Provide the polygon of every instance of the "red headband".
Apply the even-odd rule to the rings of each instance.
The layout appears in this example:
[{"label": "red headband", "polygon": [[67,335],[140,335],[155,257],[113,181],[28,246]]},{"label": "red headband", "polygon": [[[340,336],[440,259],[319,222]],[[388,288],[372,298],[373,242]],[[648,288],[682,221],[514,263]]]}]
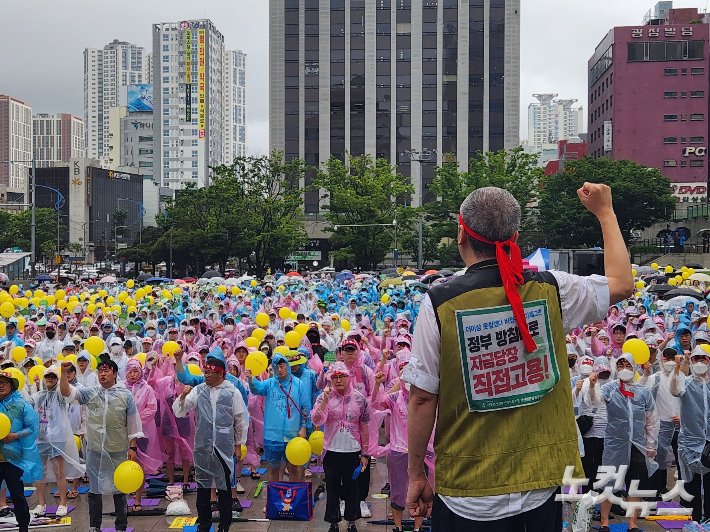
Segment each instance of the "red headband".
[{"label": "red headband", "polygon": [[521,253],[516,243],[511,239],[503,242],[497,241],[489,241],[469,228],[459,213],[459,222],[466,233],[472,238],[486,244],[495,245],[496,249],[496,257],[507,298],[510,303],[526,349],[530,354],[538,348],[529,332],[521,297],[515,285],[523,285],[523,270]]},{"label": "red headband", "polygon": [[226,374],[225,369],[217,365],[208,364],[204,365],[206,372],[207,370],[224,374],[225,372]]}]

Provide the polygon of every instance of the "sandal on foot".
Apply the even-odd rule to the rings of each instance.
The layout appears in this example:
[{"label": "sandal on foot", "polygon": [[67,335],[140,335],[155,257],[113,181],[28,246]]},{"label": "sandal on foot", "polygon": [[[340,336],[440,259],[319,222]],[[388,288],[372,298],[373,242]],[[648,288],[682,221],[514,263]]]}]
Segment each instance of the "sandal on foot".
[{"label": "sandal on foot", "polygon": [[67,494],[67,499],[73,499],[77,498],[79,494],[78,491],[72,490],[70,490]]},{"label": "sandal on foot", "polygon": [[261,478],[260,474],[257,472],[251,472],[251,479],[258,480]]}]

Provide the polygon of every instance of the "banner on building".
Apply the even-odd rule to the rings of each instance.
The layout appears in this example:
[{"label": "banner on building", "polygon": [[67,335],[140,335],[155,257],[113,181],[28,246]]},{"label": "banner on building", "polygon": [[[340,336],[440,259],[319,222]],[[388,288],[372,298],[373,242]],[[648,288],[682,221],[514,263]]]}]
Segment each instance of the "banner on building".
[{"label": "banner on building", "polygon": [[604,152],[608,152],[612,151],[612,121],[605,121],[604,124]]},{"label": "banner on building", "polygon": [[185,119],[187,123],[191,122],[191,87],[192,65],[192,31],[188,28],[185,32],[186,54],[185,53],[186,62],[186,90],[185,94],[186,110]]},{"label": "banner on building", "polygon": [[198,107],[199,113],[198,118],[199,138],[205,138],[205,126],[206,122],[205,101],[205,85],[206,81],[205,68],[205,29],[199,29],[198,56]]}]

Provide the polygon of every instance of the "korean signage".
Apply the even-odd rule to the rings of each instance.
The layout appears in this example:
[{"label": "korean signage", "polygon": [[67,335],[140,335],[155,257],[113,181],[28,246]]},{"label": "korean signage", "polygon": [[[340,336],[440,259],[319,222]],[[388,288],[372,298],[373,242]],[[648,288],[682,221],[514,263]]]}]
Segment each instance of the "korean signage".
[{"label": "korean signage", "polygon": [[186,86],[185,98],[186,102],[186,112],[185,119],[187,123],[191,122],[191,88],[192,86],[189,82]]},{"label": "korean signage", "polygon": [[642,28],[636,28],[631,30],[631,37],[636,38],[643,38],[645,31],[649,38],[661,37],[661,31],[665,37],[673,38],[677,36],[684,36],[688,37],[693,35],[693,26],[678,28],[670,26],[666,27],[656,26],[645,26]]},{"label": "korean signage", "polygon": [[198,55],[198,110],[199,108],[198,120],[199,138],[205,138],[205,125],[206,121],[205,114],[205,85],[206,81],[205,74],[205,30],[200,28],[199,32]]},{"label": "korean signage", "polygon": [[604,152],[608,152],[612,151],[613,139],[612,140],[613,132],[612,121],[604,121]]},{"label": "korean signage", "polygon": [[693,156],[704,157],[707,153],[707,147],[697,146],[699,147],[688,146],[683,148],[683,156],[686,157]]},{"label": "korean signage", "polygon": [[293,261],[300,261],[321,260],[321,251],[301,251],[299,250],[289,255],[286,260]]},{"label": "korean signage", "polygon": [[185,95],[186,109],[185,119],[187,123],[191,121],[191,87],[192,65],[191,59],[192,57],[192,32],[188,28],[185,32],[186,52],[186,91]]},{"label": "korean signage", "polygon": [[460,354],[465,388],[469,410],[482,412],[526,406],[536,403],[558,383],[559,377],[546,299],[523,303],[529,330],[538,348],[532,353],[527,352],[510,305],[456,312]]},{"label": "korean signage", "polygon": [[109,170],[106,176],[110,179],[115,179],[130,180],[131,178],[131,174],[113,171],[114,170]]},{"label": "korean signage", "polygon": [[671,183],[671,191],[677,202],[688,202],[695,203],[699,202],[707,197],[707,187],[705,183],[700,182],[696,183]]}]

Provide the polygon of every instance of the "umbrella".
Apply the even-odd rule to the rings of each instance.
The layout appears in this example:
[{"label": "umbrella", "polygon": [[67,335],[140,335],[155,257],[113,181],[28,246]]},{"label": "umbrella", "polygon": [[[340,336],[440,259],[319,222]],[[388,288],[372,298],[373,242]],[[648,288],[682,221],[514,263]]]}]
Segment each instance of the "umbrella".
[{"label": "umbrella", "polygon": [[217,277],[212,277],[207,279],[207,282],[211,284],[222,284],[226,283],[224,278],[220,276],[215,276]]},{"label": "umbrella", "polygon": [[426,274],[424,275],[435,274],[437,273],[437,270],[428,270],[424,272]]},{"label": "umbrella", "polygon": [[175,283],[180,285],[185,284],[188,282],[182,279],[175,279]]},{"label": "umbrella", "polygon": [[638,268],[637,269],[637,273],[640,274],[651,274],[656,272],[657,270],[649,266],[642,266]]},{"label": "umbrella", "polygon": [[109,283],[116,282],[116,277],[112,276],[105,276],[107,277],[103,277],[99,282],[100,283]]},{"label": "umbrella", "polygon": [[286,276],[298,277],[302,277],[303,276],[299,273],[295,271],[292,271],[288,273],[287,272]]},{"label": "umbrella", "polygon": [[418,282],[414,282],[409,285],[410,290],[411,289],[416,289],[424,293],[430,288],[425,284]]},{"label": "umbrella", "polygon": [[710,282],[710,275],[703,273],[695,273],[688,278],[693,281],[697,280],[703,282]]},{"label": "umbrella", "polygon": [[145,282],[149,284],[173,283],[173,280],[169,278],[151,277],[152,278],[148,278]]},{"label": "umbrella", "polygon": [[53,278],[45,274],[41,274],[34,279],[37,281],[49,281],[53,280]]},{"label": "umbrella", "polygon": [[702,269],[705,267],[697,263],[688,263],[687,262],[686,267],[696,269]]},{"label": "umbrella", "polygon": [[416,276],[416,273],[408,270],[408,271],[403,272],[402,277],[407,277]]},{"label": "umbrella", "polygon": [[696,232],[696,236],[697,235],[704,232],[710,232],[710,228],[703,228]]},{"label": "umbrella", "polygon": [[690,229],[686,227],[678,227],[673,231],[677,231],[682,235],[686,237],[686,239],[691,237],[692,233]]},{"label": "umbrella", "polygon": [[213,270],[208,270],[200,277],[204,279],[209,279],[217,277],[222,277],[222,275],[220,272]]},{"label": "umbrella", "polygon": [[702,300],[704,299],[702,294],[688,288],[677,288],[667,292],[663,294],[662,299],[668,300],[675,297],[681,296],[694,298],[698,300]]},{"label": "umbrella", "polygon": [[196,279],[194,278],[184,278],[183,280],[187,283],[195,283],[196,281]]},{"label": "umbrella", "polygon": [[145,272],[141,272],[136,278],[136,281],[142,282],[147,280],[151,278],[150,274],[149,274]]},{"label": "umbrella", "polygon": [[429,284],[431,283],[438,279],[442,278],[443,276],[438,273],[427,275],[426,275],[421,278],[419,282]]},{"label": "umbrella", "polygon": [[674,290],[674,288],[672,285],[665,283],[661,284],[652,285],[646,290],[650,293],[662,293]]},{"label": "umbrella", "polygon": [[287,276],[282,276],[274,283],[276,286],[287,285],[298,284],[299,281],[296,278]]},{"label": "umbrella", "polygon": [[[687,296],[677,296],[665,302],[665,309],[671,309],[677,307],[684,307],[689,300],[690,299],[694,299]],[[660,305],[659,308],[663,308]]]},{"label": "umbrella", "polygon": [[350,271],[344,270],[336,275],[335,278],[336,281],[340,282],[342,281],[354,279],[355,277]]},{"label": "umbrella", "polygon": [[446,277],[454,275],[454,272],[450,270],[447,269],[437,272],[441,275]]},{"label": "umbrella", "polygon": [[404,283],[405,282],[400,279],[392,278],[387,278],[389,279],[384,279],[378,286],[378,288],[386,288],[390,286],[394,286],[403,285]]},{"label": "umbrella", "polygon": [[661,238],[673,232],[669,229],[662,229],[657,233],[656,238]]},{"label": "umbrella", "polygon": [[390,268],[383,270],[379,273],[382,274],[390,274],[395,273],[393,274],[398,274],[398,272],[396,268]]},{"label": "umbrella", "polygon": [[647,284],[650,283],[655,280],[656,282],[660,283],[664,283],[667,281],[668,277],[664,275],[658,274],[654,275],[649,275],[644,277],[643,279]]}]

